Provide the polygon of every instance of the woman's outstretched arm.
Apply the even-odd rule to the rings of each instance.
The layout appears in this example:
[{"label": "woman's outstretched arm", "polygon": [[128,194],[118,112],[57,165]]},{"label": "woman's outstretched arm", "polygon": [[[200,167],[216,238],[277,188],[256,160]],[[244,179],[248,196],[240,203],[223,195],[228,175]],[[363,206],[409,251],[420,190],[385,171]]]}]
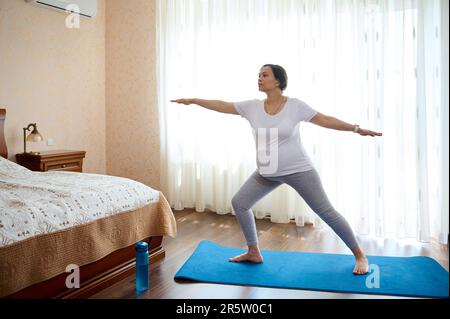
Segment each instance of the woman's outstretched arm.
[{"label": "woman's outstretched arm", "polygon": [[[322,114],[323,113],[318,113],[309,121],[312,123],[326,128],[344,131],[354,131],[356,126],[342,121],[336,118]],[[380,133],[356,127],[357,131],[355,132],[363,136],[382,136],[382,133]]]},{"label": "woman's outstretched arm", "polygon": [[239,114],[236,110],[233,104],[233,103],[217,100],[206,100],[194,98],[190,98],[192,99],[181,99],[171,100],[171,102],[173,102],[187,105],[191,104],[195,104],[203,107],[208,109],[223,113],[234,114],[238,115]]}]

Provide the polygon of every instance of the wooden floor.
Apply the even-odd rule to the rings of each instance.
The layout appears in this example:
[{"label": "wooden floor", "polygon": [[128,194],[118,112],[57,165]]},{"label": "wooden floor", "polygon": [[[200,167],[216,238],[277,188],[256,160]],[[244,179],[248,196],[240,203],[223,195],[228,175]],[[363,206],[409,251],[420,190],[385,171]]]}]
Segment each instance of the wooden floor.
[{"label": "wooden floor", "polygon": [[[302,290],[282,289],[186,282],[177,282],[173,279],[175,274],[194,251],[200,241],[206,239],[222,245],[245,248],[245,244],[240,227],[233,214],[221,215],[210,212],[196,212],[191,209],[174,212],[177,221],[178,231],[177,238],[165,238],[163,244],[166,251],[166,257],[150,265],[150,290],[139,295],[135,295],[135,279],[133,275],[96,294],[91,298],[156,299],[213,299],[218,298],[243,299],[283,299],[338,298],[344,299],[361,298],[398,298],[389,296],[323,292]],[[257,225],[261,249],[351,254],[345,245],[327,225],[318,229],[311,226],[299,227],[292,223],[288,224],[278,224],[272,223],[268,220],[257,220]],[[368,255],[401,256],[415,256],[419,255],[432,257],[448,270],[449,266],[448,246],[435,243],[421,244],[413,240],[406,241],[368,238],[358,236],[358,240],[364,252]]]}]

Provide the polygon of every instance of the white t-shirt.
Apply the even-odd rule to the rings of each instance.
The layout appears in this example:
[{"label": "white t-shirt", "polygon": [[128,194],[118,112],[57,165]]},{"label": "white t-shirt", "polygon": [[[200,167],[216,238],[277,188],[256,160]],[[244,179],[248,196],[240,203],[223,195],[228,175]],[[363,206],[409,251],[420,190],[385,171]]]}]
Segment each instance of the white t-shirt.
[{"label": "white t-shirt", "polygon": [[234,103],[234,107],[241,116],[249,121],[255,141],[258,172],[264,176],[283,176],[298,172],[302,172],[314,169],[309,157],[304,149],[300,139],[299,124],[302,121],[309,121],[318,113],[304,102],[296,98],[292,98],[288,97],[287,101],[283,107],[277,114],[271,115],[265,112],[264,107],[264,100],[250,100]]}]

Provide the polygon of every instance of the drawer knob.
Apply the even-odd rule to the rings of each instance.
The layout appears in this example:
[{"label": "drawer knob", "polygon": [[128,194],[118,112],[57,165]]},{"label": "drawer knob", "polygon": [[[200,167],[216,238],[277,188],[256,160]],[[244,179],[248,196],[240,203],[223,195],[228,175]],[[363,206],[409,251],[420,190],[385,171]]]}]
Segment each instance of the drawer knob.
[{"label": "drawer knob", "polygon": [[65,168],[66,166],[66,164],[63,164],[62,167]]}]

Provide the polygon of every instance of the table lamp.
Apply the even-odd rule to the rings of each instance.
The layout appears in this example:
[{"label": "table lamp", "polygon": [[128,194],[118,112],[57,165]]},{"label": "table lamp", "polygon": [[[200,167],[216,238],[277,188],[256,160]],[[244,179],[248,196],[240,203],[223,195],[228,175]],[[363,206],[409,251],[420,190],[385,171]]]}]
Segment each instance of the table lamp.
[{"label": "table lamp", "polygon": [[[25,128],[23,128],[24,148],[24,154],[27,153],[26,148],[26,142],[36,142],[43,141],[43,139],[42,135],[38,132],[37,128],[36,123],[31,123]],[[27,152],[30,154],[36,155],[34,154],[39,154],[39,152]],[[31,132],[27,137],[26,135],[26,131],[31,131]],[[31,129],[31,128],[33,128],[32,132]]]}]

